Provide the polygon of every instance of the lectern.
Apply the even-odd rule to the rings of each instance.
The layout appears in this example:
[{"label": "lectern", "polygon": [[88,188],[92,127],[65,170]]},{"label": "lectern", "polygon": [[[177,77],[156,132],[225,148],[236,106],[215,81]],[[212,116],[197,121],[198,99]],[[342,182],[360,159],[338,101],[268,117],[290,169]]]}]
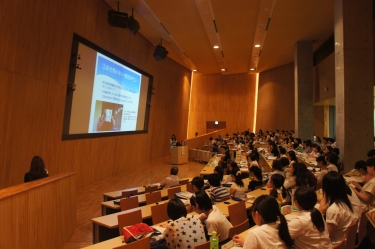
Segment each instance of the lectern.
[{"label": "lectern", "polygon": [[175,165],[176,164],[184,164],[188,162],[188,146],[177,146],[173,148],[171,148],[171,164]]}]

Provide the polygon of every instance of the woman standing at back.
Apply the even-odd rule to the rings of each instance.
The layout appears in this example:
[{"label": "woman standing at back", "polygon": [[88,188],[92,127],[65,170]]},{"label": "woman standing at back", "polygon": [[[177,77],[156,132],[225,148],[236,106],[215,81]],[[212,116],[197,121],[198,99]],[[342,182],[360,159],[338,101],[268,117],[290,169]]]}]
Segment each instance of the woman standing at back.
[{"label": "woman standing at back", "polygon": [[30,171],[25,174],[24,177],[24,181],[25,183],[43,178],[48,177],[48,171],[46,170],[44,162],[42,158],[38,156],[34,156],[32,159],[30,167]]}]

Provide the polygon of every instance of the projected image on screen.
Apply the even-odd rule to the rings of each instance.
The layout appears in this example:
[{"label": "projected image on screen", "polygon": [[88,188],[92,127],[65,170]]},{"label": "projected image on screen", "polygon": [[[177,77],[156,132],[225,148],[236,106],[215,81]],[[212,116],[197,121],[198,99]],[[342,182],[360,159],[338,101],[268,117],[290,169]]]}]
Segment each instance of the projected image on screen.
[{"label": "projected image on screen", "polygon": [[149,88],[152,87],[152,76],[142,71],[92,44],[79,36],[75,35],[73,41],[72,54],[80,55],[78,60],[71,64],[79,63],[79,68],[75,67],[70,67],[68,86],[74,82],[75,87],[74,91],[68,91],[66,103],[63,137],[67,139],[85,137],[84,134],[98,134],[118,132],[126,133],[143,132],[147,132],[147,126],[149,110],[149,103],[151,98]]}]

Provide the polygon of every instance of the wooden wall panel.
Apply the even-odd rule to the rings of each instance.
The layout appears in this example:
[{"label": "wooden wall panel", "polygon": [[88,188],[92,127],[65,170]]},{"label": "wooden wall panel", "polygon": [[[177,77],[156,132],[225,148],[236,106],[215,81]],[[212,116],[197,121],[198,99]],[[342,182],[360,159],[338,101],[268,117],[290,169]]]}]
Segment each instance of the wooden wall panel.
[{"label": "wooden wall panel", "polygon": [[0,211],[2,214],[2,220],[0,224],[0,248],[22,248],[26,249],[61,248],[70,238],[75,228],[76,208],[76,177],[74,173],[64,173],[28,183],[18,185],[0,190]]},{"label": "wooden wall panel", "polygon": [[200,134],[204,134],[206,130],[206,121],[219,120],[226,121],[226,128],[228,133],[243,131],[253,126],[255,91],[255,74],[238,74],[228,75],[215,74],[211,75],[194,75],[193,80],[193,86],[191,92],[192,95],[190,108],[188,138],[193,138],[196,131]]},{"label": "wooden wall panel", "polygon": [[259,74],[258,93],[257,118],[256,125],[256,130],[262,129],[263,131],[272,129],[273,130],[280,129],[289,130],[294,129],[295,124],[294,119],[294,64],[290,63],[261,73]]},{"label": "wooden wall panel", "polygon": [[317,136],[318,136],[322,139],[324,136],[324,108],[326,107],[322,106],[314,106],[314,135]]},{"label": "wooden wall panel", "polygon": [[[31,158],[35,155],[40,155],[44,160],[51,175],[74,170],[77,174],[78,187],[91,183],[129,168],[137,170],[135,166],[143,162],[169,154],[169,139],[174,132],[179,139],[186,139],[189,104],[191,71],[168,58],[158,63],[152,56],[155,48],[139,32],[135,37],[126,29],[110,27],[107,20],[107,13],[110,8],[103,0],[94,1],[90,0],[45,1],[31,0],[26,2],[19,0],[0,0],[0,9],[5,10],[0,17],[0,28],[2,35],[0,46],[2,53],[0,57],[0,114],[2,118],[2,128],[0,132],[0,188],[22,183],[24,173],[28,171]],[[152,98],[152,104],[149,122],[149,132],[145,134],[69,141],[62,141],[62,126],[71,47],[73,32],[83,37],[154,76],[155,94]]]},{"label": "wooden wall panel", "polygon": [[209,144],[209,138],[211,137],[214,139],[218,137],[219,134],[220,136],[224,138],[227,133],[226,134],[226,129],[221,129],[223,130],[220,130],[208,133],[202,134],[196,137],[191,138],[184,141],[184,145],[188,146],[191,149],[203,149],[205,144]]}]

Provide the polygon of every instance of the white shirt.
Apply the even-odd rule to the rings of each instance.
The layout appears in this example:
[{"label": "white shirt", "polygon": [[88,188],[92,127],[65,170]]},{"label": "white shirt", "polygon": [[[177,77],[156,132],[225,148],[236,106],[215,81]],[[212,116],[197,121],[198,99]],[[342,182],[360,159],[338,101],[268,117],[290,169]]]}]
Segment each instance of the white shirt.
[{"label": "white shirt", "polygon": [[333,164],[329,164],[327,167],[327,168],[329,172],[333,171],[338,172],[337,166]]},{"label": "white shirt", "polygon": [[331,241],[333,245],[338,243],[342,240],[344,233],[345,235],[346,230],[352,223],[357,221],[358,217],[354,209],[352,210],[355,212],[351,212],[349,208],[344,204],[339,206],[335,203],[334,203],[330,206],[329,206],[326,212],[326,223],[330,223],[335,225],[337,226],[335,235],[334,236]]},{"label": "white shirt", "polygon": [[162,183],[163,187],[163,188],[167,189],[165,188],[171,188],[169,187],[179,185],[179,179],[177,175],[171,175],[167,177],[166,177]]},{"label": "white shirt", "polygon": [[229,230],[232,226],[232,225],[219,209],[214,205],[213,206],[213,210],[208,216],[206,220],[206,226],[208,234],[211,236],[213,230],[217,232],[217,234],[220,234],[220,241],[226,240],[228,237]]},{"label": "white shirt", "polygon": [[[373,197],[369,204],[368,204],[371,210],[372,209],[375,208],[375,177],[369,181],[369,182],[364,185],[361,191],[361,193],[363,193],[367,192],[371,194],[372,194]],[[363,203],[366,205],[367,205],[367,204]]]},{"label": "white shirt", "polygon": [[278,233],[279,233],[278,229],[279,225],[275,223],[271,223],[269,224],[264,224],[251,230],[247,233],[243,247],[243,249],[259,249],[263,248],[282,249],[287,248],[285,244],[280,238]]},{"label": "white shirt", "polygon": [[[311,219],[311,212],[307,211],[301,211],[301,213],[294,219],[288,223],[289,232],[291,236],[294,241],[295,249],[309,249],[318,248],[320,249],[331,248],[331,242],[328,230],[325,224],[325,229],[323,232],[319,232],[315,227]],[[324,220],[322,216],[323,222]]]}]

